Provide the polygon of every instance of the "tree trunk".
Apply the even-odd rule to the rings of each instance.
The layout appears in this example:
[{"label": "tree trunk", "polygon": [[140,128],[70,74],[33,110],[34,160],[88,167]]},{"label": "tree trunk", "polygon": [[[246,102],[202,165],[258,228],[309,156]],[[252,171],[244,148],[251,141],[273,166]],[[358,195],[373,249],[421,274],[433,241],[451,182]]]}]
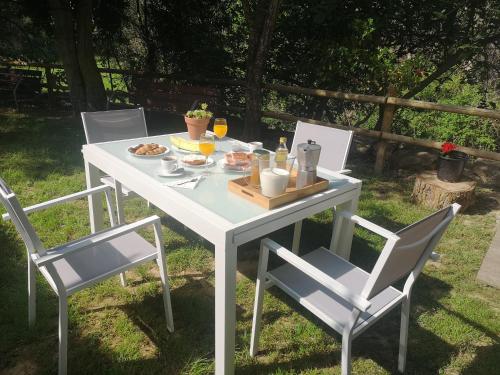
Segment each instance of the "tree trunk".
[{"label": "tree trunk", "polygon": [[412,200],[418,204],[434,209],[441,209],[453,203],[458,203],[462,206],[461,210],[464,211],[474,202],[474,193],[477,182],[471,181],[466,181],[454,183],[445,182],[438,179],[435,172],[425,172],[417,175],[412,195]]},{"label": "tree trunk", "polygon": [[81,74],[78,60],[75,40],[74,35],[74,26],[72,12],[69,2],[64,0],[50,0],[49,3],[51,13],[54,20],[55,36],[56,47],[63,64],[70,91],[70,99],[75,113],[86,110],[86,99],[84,83]]},{"label": "tree trunk", "polygon": [[87,105],[87,109],[93,111],[106,109],[106,105],[107,99],[101,75],[98,70],[95,58],[95,54],[92,39],[93,22],[92,21],[92,0],[79,0],[77,3],[76,16],[77,22],[78,44],[77,53],[80,69],[84,82]]},{"label": "tree trunk", "polygon": [[262,80],[266,58],[275,25],[279,7],[279,0],[269,0],[267,8],[264,6],[267,1],[259,1],[255,4],[252,11],[248,1],[243,2],[246,18],[250,29],[246,84],[246,109],[243,138],[247,140],[255,140],[260,138],[261,130],[262,94]]}]

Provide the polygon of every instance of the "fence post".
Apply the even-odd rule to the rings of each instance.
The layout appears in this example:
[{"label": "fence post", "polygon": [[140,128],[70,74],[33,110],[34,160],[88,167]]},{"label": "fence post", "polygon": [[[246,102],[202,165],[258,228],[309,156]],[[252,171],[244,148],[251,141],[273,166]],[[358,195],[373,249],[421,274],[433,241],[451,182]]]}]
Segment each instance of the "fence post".
[{"label": "fence post", "polygon": [[53,97],[55,85],[55,81],[54,76],[52,73],[51,68],[49,65],[45,65],[44,69],[47,83],[47,93],[49,105],[51,107],[53,107],[54,103],[54,97]]},{"label": "fence post", "polygon": [[[378,175],[383,172],[388,144],[388,142],[384,140],[380,140],[377,146],[377,152],[374,170]],[[384,109],[382,122],[381,129],[382,132],[391,132],[392,124],[396,106],[392,104],[385,104]],[[393,85],[389,85],[386,97],[395,96],[397,91]]]}]

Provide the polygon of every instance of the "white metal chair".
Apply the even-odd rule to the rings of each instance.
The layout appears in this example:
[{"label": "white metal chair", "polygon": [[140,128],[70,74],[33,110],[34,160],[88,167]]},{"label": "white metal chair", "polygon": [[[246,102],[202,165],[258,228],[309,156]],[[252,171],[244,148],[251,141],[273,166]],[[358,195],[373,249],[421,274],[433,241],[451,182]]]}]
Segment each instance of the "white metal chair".
[{"label": "white metal chair", "polygon": [[[298,143],[306,143],[310,139],[315,141],[322,147],[318,166],[327,170],[346,174],[352,172],[345,167],[354,132],[298,121],[296,127],[292,145],[290,153],[290,157],[295,157]],[[296,255],[300,246],[300,242],[302,226],[302,221],[295,223],[292,250]]]},{"label": "white metal chair", "polygon": [[[336,331],[342,335],[342,353],[341,366],[343,375],[351,374],[351,341],[366,329],[398,305],[402,305],[398,371],[404,372],[406,359],[411,290],[427,260],[451,221],[458,212],[460,205],[454,204],[400,231],[393,233],[356,215],[345,211],[336,213],[339,220],[349,220],[387,239],[384,247],[371,273],[368,273],[325,248],[320,248],[300,257],[268,238],[264,239],[261,243],[254,309],[250,354],[254,357],[257,353],[260,331],[264,290],[273,285],[278,287]],[[267,270],[269,250],[287,262],[283,265],[273,270]],[[402,291],[390,286],[407,275]],[[335,226],[333,235],[338,234]]]},{"label": "white metal chair", "polygon": [[[159,216],[152,216],[130,224],[117,225],[111,201],[111,187],[104,185],[28,207],[23,209],[12,191],[0,177],[0,200],[8,212],[1,217],[5,220],[12,220],[26,246],[28,257],[28,291],[29,303],[28,316],[30,325],[34,324],[36,315],[36,285],[35,270],[39,269],[59,298],[59,375],[67,373],[67,331],[68,327],[67,300],[68,296],[80,290],[151,260],[156,260],[159,267],[163,291],[163,298],[168,330],[172,332],[174,328],[163,240]],[[25,214],[30,213],[62,203],[88,197],[90,194],[105,193],[111,224],[111,228],[51,249],[45,249]],[[146,226],[153,226],[155,235],[155,247],[135,231]]]},{"label": "white metal chair", "polygon": [[310,139],[316,141],[322,148],[318,165],[328,170],[342,173],[351,172],[345,168],[350,147],[352,140],[353,132],[345,130],[334,128],[298,121],[297,123],[290,153],[291,158],[296,156],[297,145],[301,143],[306,143]]},{"label": "white metal chair", "polygon": [[[82,112],[81,116],[86,138],[87,144],[105,142],[144,137],[148,136],[147,128],[145,118],[144,109],[141,107],[136,109],[130,109],[90,112]],[[123,208],[121,202],[121,196],[127,197],[133,193],[130,189],[122,185],[109,176],[105,176],[100,179],[103,184],[113,187],[117,194],[116,201],[118,221],[120,223],[124,222]]]}]

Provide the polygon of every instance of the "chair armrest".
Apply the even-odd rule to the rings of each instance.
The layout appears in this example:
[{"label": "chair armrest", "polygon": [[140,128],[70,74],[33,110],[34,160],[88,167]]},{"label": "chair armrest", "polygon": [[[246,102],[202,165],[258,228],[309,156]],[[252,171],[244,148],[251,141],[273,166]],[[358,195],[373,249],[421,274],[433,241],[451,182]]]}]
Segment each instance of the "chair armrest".
[{"label": "chair armrest", "polygon": [[41,267],[54,262],[65,257],[70,254],[106,242],[143,227],[157,223],[160,224],[160,218],[155,215],[149,217],[130,224],[125,224],[111,228],[111,229],[97,233],[91,235],[69,243],[48,250],[46,253],[39,257],[32,259],[37,266]]},{"label": "chair armrest", "polygon": [[334,214],[350,220],[355,223],[387,239],[398,240],[399,238],[396,234],[382,227],[363,218],[348,211],[339,211]]},{"label": "chair armrest", "polygon": [[[79,192],[61,197],[50,200],[45,202],[30,206],[23,209],[26,214],[48,208],[55,205],[76,200],[91,195],[107,191],[111,191],[113,189],[106,185],[101,185],[96,187]],[[2,215],[2,220],[6,221],[10,219],[10,215],[7,213]]]},{"label": "chair armrest", "polygon": [[372,305],[369,301],[363,297],[357,294],[352,292],[342,284],[337,281],[322,271],[312,265],[282,246],[268,238],[262,240],[262,245],[266,247],[271,251],[318,282],[320,283],[331,291],[363,312],[367,310]]}]

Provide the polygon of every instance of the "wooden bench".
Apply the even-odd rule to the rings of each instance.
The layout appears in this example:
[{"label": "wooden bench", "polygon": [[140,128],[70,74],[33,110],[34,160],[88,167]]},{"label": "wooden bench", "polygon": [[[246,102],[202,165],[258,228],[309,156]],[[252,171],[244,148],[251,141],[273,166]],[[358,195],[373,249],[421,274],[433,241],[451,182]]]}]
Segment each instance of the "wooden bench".
[{"label": "wooden bench", "polygon": [[216,88],[204,86],[181,84],[177,84],[165,81],[146,81],[141,79],[133,81],[129,93],[130,102],[148,109],[167,111],[182,114],[186,113],[196,103],[207,103],[209,108],[213,110],[220,104],[221,98],[221,91]]},{"label": "wooden bench", "polygon": [[13,68],[5,67],[0,69],[0,100],[4,102],[13,103],[18,110],[21,102],[31,102],[42,93],[42,72],[38,70],[19,69]]}]

